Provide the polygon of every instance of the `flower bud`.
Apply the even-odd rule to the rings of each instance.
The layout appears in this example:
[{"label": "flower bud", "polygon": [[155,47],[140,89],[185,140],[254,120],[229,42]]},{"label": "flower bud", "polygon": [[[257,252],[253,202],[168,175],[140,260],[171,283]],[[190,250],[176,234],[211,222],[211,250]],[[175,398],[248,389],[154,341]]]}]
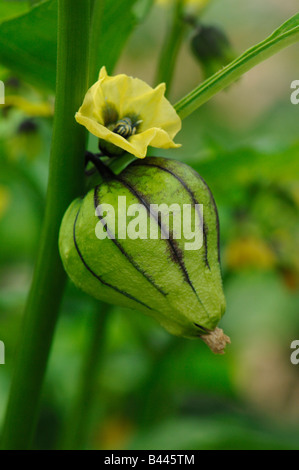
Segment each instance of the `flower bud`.
[{"label": "flower bud", "polygon": [[234,52],[226,33],[219,28],[220,27],[199,25],[196,29],[191,41],[191,48],[194,55],[198,60],[202,66],[206,77],[208,77],[214,74],[229,63],[235,58]]}]

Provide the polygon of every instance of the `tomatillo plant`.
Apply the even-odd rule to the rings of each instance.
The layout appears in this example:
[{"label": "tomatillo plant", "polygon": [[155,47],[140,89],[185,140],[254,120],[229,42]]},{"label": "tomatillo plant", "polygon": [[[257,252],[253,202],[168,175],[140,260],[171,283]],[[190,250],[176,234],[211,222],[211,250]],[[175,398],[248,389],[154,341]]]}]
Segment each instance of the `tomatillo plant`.
[{"label": "tomatillo plant", "polygon": [[[145,158],[149,144],[165,149],[179,146],[173,140],[181,126],[180,120],[188,116],[219,92],[233,83],[254,66],[288,46],[299,41],[299,14],[295,15],[265,40],[250,49],[182,98],[173,108],[165,98],[163,81],[170,82],[171,76],[164,75],[170,62],[172,71],[176,55],[162,52],[158,75],[158,86],[153,90],[145,82],[122,75],[111,78],[102,67],[99,81],[88,90],[96,72],[103,64],[96,63],[97,48],[109,48],[110,44],[101,44],[101,14],[104,3],[100,0],[58,0],[58,36],[56,101],[47,197],[45,215],[33,280],[25,311],[24,324],[4,425],[1,445],[3,449],[26,449],[30,447],[36,424],[41,391],[66,279],[58,249],[58,242],[60,226],[60,250],[65,267],[76,284],[97,298],[140,309],[153,316],[170,332],[188,337],[201,337],[217,352],[221,352],[229,339],[216,327],[225,309],[218,253],[218,220],[213,198],[207,186],[193,170],[179,162],[156,158],[136,162],[124,169],[124,159]],[[175,198],[179,207],[189,202],[194,215],[201,200],[207,209],[206,223],[199,210],[197,215],[202,231],[202,250],[195,260],[171,234],[167,240],[157,239],[147,252],[144,240],[137,246],[130,241],[123,244],[116,238],[97,240],[91,223],[92,219],[109,229],[101,214],[95,215],[95,204],[104,200],[115,208],[115,199],[123,192],[135,203],[140,203],[145,209],[143,220],[154,219],[149,205],[154,194],[162,204]],[[102,174],[101,182],[84,197],[84,165],[86,145],[86,130],[75,122],[75,113],[77,121],[98,137],[101,155],[88,155],[90,159]],[[175,24],[164,50],[170,52],[178,23]],[[174,21],[178,19],[184,3],[177,0]],[[155,218],[155,226],[160,232],[164,232],[165,222]],[[142,294],[144,284],[150,289],[146,294]],[[129,153],[121,157],[116,156],[124,152]]]}]

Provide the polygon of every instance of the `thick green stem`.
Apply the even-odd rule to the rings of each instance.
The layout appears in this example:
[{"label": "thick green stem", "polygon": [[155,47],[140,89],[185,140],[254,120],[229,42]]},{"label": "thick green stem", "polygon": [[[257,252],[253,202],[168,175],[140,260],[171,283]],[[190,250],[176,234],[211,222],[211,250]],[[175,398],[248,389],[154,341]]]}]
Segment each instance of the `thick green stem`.
[{"label": "thick green stem", "polygon": [[94,404],[97,399],[97,383],[100,369],[103,358],[103,351],[105,347],[105,339],[106,327],[109,314],[110,306],[106,304],[100,303],[98,308],[93,317],[88,324],[87,335],[87,347],[85,356],[82,363],[82,368],[79,381],[78,391],[76,397],[75,405],[72,412],[72,415],[68,421],[66,428],[66,434],[64,448],[70,450],[81,450],[85,448]]},{"label": "thick green stem", "polygon": [[29,449],[35,427],[41,390],[58,315],[59,308],[64,289],[66,278],[58,252],[58,236],[61,219],[70,202],[80,193],[83,187],[84,163],[84,155],[86,136],[84,129],[76,124],[74,115],[81,104],[88,85],[89,30],[90,26],[90,7],[89,0],[58,0],[58,46],[56,104],[46,207],[44,222],[33,280],[26,308],[16,366],[11,389],[2,440],[2,449]]},{"label": "thick green stem", "polygon": [[156,84],[164,82],[166,85],[166,96],[168,96],[170,92],[177,58],[182,41],[186,25],[183,21],[183,0],[175,0],[175,4],[173,7],[172,16],[169,30],[166,36],[165,42],[162,49],[159,61],[156,79]]}]

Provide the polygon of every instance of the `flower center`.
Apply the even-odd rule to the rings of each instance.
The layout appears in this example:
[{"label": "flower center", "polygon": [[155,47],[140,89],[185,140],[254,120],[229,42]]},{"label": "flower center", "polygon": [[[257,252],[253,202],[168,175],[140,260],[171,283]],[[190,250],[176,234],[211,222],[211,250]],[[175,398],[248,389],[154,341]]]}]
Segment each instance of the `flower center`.
[{"label": "flower center", "polygon": [[111,125],[111,130],[115,133],[121,136],[126,139],[135,134],[137,133],[138,127],[142,122],[142,120],[137,120],[133,121],[130,117],[126,117],[125,118],[118,120],[115,124]]},{"label": "flower center", "polygon": [[113,132],[118,134],[127,139],[127,138],[136,133],[136,127],[135,123],[133,126],[132,120],[129,118],[124,118],[124,119],[117,121],[113,130]]}]

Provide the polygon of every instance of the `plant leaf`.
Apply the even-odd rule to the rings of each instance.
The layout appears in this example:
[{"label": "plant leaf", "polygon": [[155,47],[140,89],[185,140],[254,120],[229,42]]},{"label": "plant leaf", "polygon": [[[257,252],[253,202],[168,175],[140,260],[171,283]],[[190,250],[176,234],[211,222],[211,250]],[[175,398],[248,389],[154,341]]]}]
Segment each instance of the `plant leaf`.
[{"label": "plant leaf", "polygon": [[57,11],[57,0],[43,2],[28,12],[16,18],[3,22],[0,26],[0,58],[1,64],[5,66],[20,77],[32,84],[44,87],[50,90],[55,90],[56,62],[56,57]]},{"label": "plant leaf", "polygon": [[[56,79],[57,25],[57,0],[47,0],[33,7],[30,11],[14,19],[2,22],[0,26],[0,63],[25,80],[34,85],[51,91],[55,91]],[[114,0],[105,2],[103,22],[97,60],[98,66],[105,65],[108,71],[112,70],[119,56],[130,33],[138,21],[132,10],[136,0]]]},{"label": "plant leaf", "polygon": [[0,5],[0,14],[1,22],[10,19],[28,11],[29,10],[29,6],[27,2],[7,2],[2,1]]}]

